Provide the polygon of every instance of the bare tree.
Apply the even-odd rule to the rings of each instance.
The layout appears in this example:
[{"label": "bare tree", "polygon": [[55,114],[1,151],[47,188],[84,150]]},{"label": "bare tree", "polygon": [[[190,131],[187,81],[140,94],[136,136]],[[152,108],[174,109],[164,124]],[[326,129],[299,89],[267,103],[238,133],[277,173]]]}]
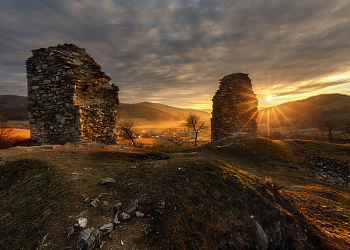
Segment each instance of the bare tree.
[{"label": "bare tree", "polygon": [[343,143],[345,144],[350,142],[350,117],[346,118],[345,117],[342,121],[341,132],[338,134],[337,135],[342,142]]},{"label": "bare tree", "polygon": [[130,120],[121,120],[123,121],[119,121],[117,125],[117,128],[119,132],[119,137],[123,138],[122,139],[122,141],[127,141],[132,142],[133,146],[136,147],[136,145],[134,139],[134,135],[135,131],[134,126],[134,121]]},{"label": "bare tree", "polygon": [[11,140],[14,134],[14,132],[13,128],[9,127],[7,123],[5,118],[0,114],[0,149],[2,149],[7,148],[11,146]]},{"label": "bare tree", "polygon": [[197,146],[197,141],[198,133],[202,130],[206,128],[206,124],[205,123],[201,118],[200,116],[193,114],[189,114],[188,118],[186,120],[186,124],[185,124],[188,128],[193,130],[193,133],[195,133],[195,146]]},{"label": "bare tree", "polygon": [[331,144],[333,141],[333,136],[334,130],[336,126],[335,122],[332,116],[328,116],[330,117],[324,117],[324,118],[320,120],[319,125],[319,129],[328,133],[328,140]]}]

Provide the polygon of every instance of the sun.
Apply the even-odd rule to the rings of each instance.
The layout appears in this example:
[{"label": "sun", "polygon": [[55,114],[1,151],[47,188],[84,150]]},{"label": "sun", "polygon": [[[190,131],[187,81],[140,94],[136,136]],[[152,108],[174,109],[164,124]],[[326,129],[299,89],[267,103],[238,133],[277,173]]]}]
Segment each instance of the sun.
[{"label": "sun", "polygon": [[266,101],[270,102],[274,99],[270,96],[267,96],[266,99]]}]

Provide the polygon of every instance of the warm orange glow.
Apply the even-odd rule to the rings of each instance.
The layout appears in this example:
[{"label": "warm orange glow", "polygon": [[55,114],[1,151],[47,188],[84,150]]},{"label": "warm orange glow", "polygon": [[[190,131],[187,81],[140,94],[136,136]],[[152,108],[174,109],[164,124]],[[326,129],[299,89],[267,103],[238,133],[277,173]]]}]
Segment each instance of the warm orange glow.
[{"label": "warm orange glow", "polygon": [[281,126],[281,124],[280,123],[277,115],[274,108],[272,108],[272,110],[274,114],[276,120],[279,126],[280,128]]},{"label": "warm orange glow", "polygon": [[279,110],[279,113],[292,125],[295,129],[296,127],[295,126],[287,117],[277,106],[276,108],[278,112]]},{"label": "warm orange glow", "polygon": [[244,127],[248,125],[247,124],[251,121],[251,119],[257,115],[258,113],[258,111],[256,111],[245,124]]},{"label": "warm orange glow", "polygon": [[257,105],[256,105],[249,107],[249,108],[242,112],[237,115],[237,117],[238,117],[243,114],[244,114],[252,109],[257,107]]},{"label": "warm orange glow", "polygon": [[266,99],[267,102],[270,102],[274,99],[270,96],[267,96]]},{"label": "warm orange glow", "polygon": [[265,110],[264,108],[262,115],[261,114],[260,119],[258,123],[258,127],[259,127],[263,117],[264,117]]},{"label": "warm orange glow", "polygon": [[270,134],[270,124],[269,126],[270,120],[270,108],[268,108],[267,123],[267,138],[269,138]]}]

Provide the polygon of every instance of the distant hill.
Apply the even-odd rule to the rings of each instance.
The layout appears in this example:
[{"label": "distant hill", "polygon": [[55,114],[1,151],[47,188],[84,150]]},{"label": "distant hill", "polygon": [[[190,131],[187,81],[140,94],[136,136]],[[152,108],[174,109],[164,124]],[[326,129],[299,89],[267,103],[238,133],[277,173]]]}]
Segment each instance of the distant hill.
[{"label": "distant hill", "polygon": [[313,96],[306,99],[284,103],[276,106],[263,109],[259,111],[259,115],[257,121],[260,122],[260,126],[266,126],[269,119],[269,127],[279,127],[292,126],[299,129],[314,128],[321,119],[325,117],[332,117],[336,120],[341,120],[350,116],[350,96],[341,94],[323,94],[321,95]]},{"label": "distant hill", "polygon": [[4,116],[8,121],[11,120],[25,121],[28,120],[28,110],[27,112],[28,99],[27,97],[12,95],[0,95],[0,114]]},{"label": "distant hill", "polygon": [[213,109],[200,109],[203,111],[207,112],[211,114],[212,110]]},{"label": "distant hill", "polygon": [[135,104],[129,104],[121,103],[118,108],[118,117],[123,118],[142,118],[148,121],[176,121],[185,120],[187,116],[191,113],[198,115],[202,117],[202,119],[207,120],[211,118],[211,114],[207,112],[199,110],[193,109],[187,109],[179,108],[161,104],[148,102],[142,102]]},{"label": "distant hill", "polygon": [[[263,109],[259,111],[259,115],[257,120],[261,126],[266,126],[268,120],[271,128],[293,126],[298,129],[311,128],[317,127],[317,122],[323,117],[332,116],[335,120],[350,117],[350,96],[341,94],[323,94],[296,101],[284,103],[273,107]],[[121,103],[118,108],[118,118],[128,118],[151,123],[156,123],[159,121],[179,121],[184,120],[191,113],[201,116],[203,119],[208,121],[211,117],[211,113],[206,111],[193,109],[184,109],[156,103],[148,102],[140,102],[142,103],[131,104]],[[7,120],[19,120],[21,121],[28,120],[27,105],[27,97],[12,95],[0,95],[0,113],[4,115]]]},{"label": "distant hill", "polygon": [[[178,121],[185,120],[187,116],[191,113],[201,116],[205,120],[210,119],[211,115],[210,113],[204,111],[193,109],[184,109],[161,104],[149,102],[140,102],[142,103],[132,104],[121,103],[118,108],[118,118],[122,118],[139,119],[151,122],[162,121]],[[12,95],[0,95],[0,114],[4,115],[8,121],[15,120],[23,121],[28,120],[28,110],[27,112],[28,99],[27,97]]]}]

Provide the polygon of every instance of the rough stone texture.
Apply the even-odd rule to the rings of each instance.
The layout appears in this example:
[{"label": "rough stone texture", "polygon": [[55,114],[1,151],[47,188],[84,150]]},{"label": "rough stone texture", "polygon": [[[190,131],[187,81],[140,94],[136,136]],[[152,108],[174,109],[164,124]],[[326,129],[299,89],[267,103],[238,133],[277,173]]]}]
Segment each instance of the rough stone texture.
[{"label": "rough stone texture", "polygon": [[86,227],[87,223],[87,218],[80,218],[76,221],[76,225],[75,223],[74,227],[80,229],[78,228],[82,228]]},{"label": "rough stone texture", "polygon": [[105,178],[101,179],[100,183],[101,185],[105,185],[110,183],[114,183],[117,181],[115,179],[108,177],[109,178]]},{"label": "rough stone texture", "polygon": [[109,84],[110,77],[100,70],[102,69],[85,50],[73,44],[65,44],[52,47],[32,50],[33,55],[26,61],[28,88],[28,107],[31,132],[31,137],[34,145],[75,143],[80,142],[98,142],[108,144],[114,144],[117,140],[117,135],[115,132],[117,113],[117,106],[119,105],[118,92],[118,87],[113,84]]},{"label": "rough stone texture", "polygon": [[126,213],[123,212],[121,215],[123,221],[124,220],[131,218],[130,217],[130,215]]},{"label": "rough stone texture", "polygon": [[77,242],[77,249],[82,250],[90,250],[94,249],[97,244],[98,246],[100,235],[100,231],[97,229],[92,228],[84,231],[79,234]]},{"label": "rough stone texture", "polygon": [[256,120],[258,113],[258,101],[252,89],[251,81],[247,74],[241,73],[235,73],[233,74],[227,75],[220,80],[220,86],[213,99],[213,106],[211,122],[211,140],[214,141],[230,136],[233,134],[241,132],[247,132],[253,135],[257,135],[258,127]]},{"label": "rough stone texture", "polygon": [[254,220],[256,228],[256,234],[258,242],[258,247],[257,245],[258,250],[267,250],[269,241],[263,229],[259,223],[255,220]]},{"label": "rough stone texture", "polygon": [[114,228],[113,223],[109,223],[107,224],[106,224],[101,227],[100,226],[100,231],[104,233],[107,233],[108,234],[112,232]]},{"label": "rough stone texture", "polygon": [[130,203],[128,210],[128,213],[132,213],[134,211],[138,208],[138,199],[134,199],[136,200],[131,200]]}]

